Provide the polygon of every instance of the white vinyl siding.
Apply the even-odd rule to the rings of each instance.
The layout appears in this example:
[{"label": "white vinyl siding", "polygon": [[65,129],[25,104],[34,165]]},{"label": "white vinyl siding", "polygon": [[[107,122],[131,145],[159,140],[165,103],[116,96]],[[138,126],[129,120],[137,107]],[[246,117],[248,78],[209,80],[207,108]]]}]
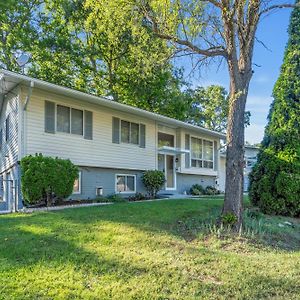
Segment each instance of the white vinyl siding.
[{"label": "white vinyl siding", "polygon": [[0,169],[2,171],[14,165],[18,160],[18,131],[19,127],[18,123],[19,115],[18,111],[19,105],[19,89],[15,88],[4,98],[1,116],[0,117],[0,127],[2,144],[0,156],[1,165]]},{"label": "white vinyl siding", "polygon": [[[46,155],[55,157],[68,158],[77,165],[84,166],[139,170],[155,169],[156,157],[156,140],[155,122],[136,115],[121,112],[83,101],[45,92],[34,88],[27,110],[26,143],[26,154],[42,153]],[[54,102],[58,105],[65,106],[80,110],[87,110],[93,112],[93,140],[87,140],[82,136],[74,134],[57,133],[53,134],[44,132],[45,100]],[[134,120],[134,124],[146,124],[146,148],[136,147],[136,145],[125,143],[116,144],[112,143],[112,116],[118,117],[121,120]]]}]

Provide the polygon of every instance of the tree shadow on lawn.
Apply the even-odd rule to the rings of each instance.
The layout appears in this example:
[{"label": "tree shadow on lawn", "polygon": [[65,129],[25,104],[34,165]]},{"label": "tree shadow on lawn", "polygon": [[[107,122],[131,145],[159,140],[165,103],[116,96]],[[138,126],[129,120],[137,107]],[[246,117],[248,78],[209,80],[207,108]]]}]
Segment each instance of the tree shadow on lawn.
[{"label": "tree shadow on lawn", "polygon": [[[76,210],[67,209],[69,210],[55,212],[72,223],[77,224],[85,224],[85,226],[91,226],[100,221],[104,221],[122,223],[150,232],[164,232],[183,239],[186,241],[192,241],[200,236],[212,235],[224,236],[218,229],[215,224],[217,219],[220,215],[223,201],[222,199],[198,200],[183,199],[185,200],[170,200],[154,202],[134,203],[124,204],[124,203],[103,207],[89,207]],[[244,216],[246,226],[242,235],[244,240],[260,248],[265,247],[272,249],[277,249],[287,251],[300,251],[300,235],[297,230],[300,232],[300,220],[296,223],[294,228],[279,228],[280,217],[263,216],[263,219],[251,219],[249,225],[249,217]],[[244,206],[249,209],[250,205],[247,200]],[[225,238],[228,235],[225,231]]]},{"label": "tree shadow on lawn", "polygon": [[[28,267],[44,261],[46,265],[53,263],[54,268],[57,264],[66,263],[71,263],[75,268],[79,268],[83,271],[89,272],[92,266],[94,272],[107,274],[114,273],[115,269],[123,270],[123,275],[135,273],[147,273],[147,268],[141,268],[113,259],[106,259],[99,254],[87,250],[68,239],[62,239],[59,228],[53,227],[49,223],[45,225],[41,222],[41,218],[46,217],[46,213],[42,215],[22,216],[20,219],[14,218],[13,221],[7,217],[1,218],[0,229],[1,229],[0,238],[0,261],[2,261],[0,269],[9,271],[12,268]],[[65,225],[73,226],[67,222]],[[56,218],[51,218],[54,223]]]},{"label": "tree shadow on lawn", "polygon": [[[226,266],[223,272],[242,272],[246,277],[240,285],[238,280],[227,277],[235,289],[240,288],[241,295],[243,288],[251,286],[255,289],[254,281],[259,287],[259,291],[253,290],[253,295],[257,294],[258,298],[265,289],[276,295],[283,284],[282,291],[287,292],[291,286],[295,290],[298,282],[289,278],[278,279],[254,274],[255,270],[251,270],[252,274],[247,274],[247,269],[240,271],[235,261],[231,268],[231,253],[222,252],[218,249],[190,244],[184,241],[186,233],[182,233],[179,221],[184,222],[201,215],[201,220],[206,220],[210,215],[219,211],[220,203],[215,201],[208,204],[203,201],[192,200],[188,204],[183,201],[146,203],[120,204],[109,206],[74,209],[52,212],[4,216],[0,217],[0,272],[7,271],[24,267],[30,272],[31,266],[42,264],[60,268],[69,262],[74,268],[87,273],[119,276],[116,280],[125,281],[149,272],[155,272],[153,276],[159,277],[168,271],[165,264],[163,254],[168,247],[175,257],[180,257],[181,251],[193,253],[184,259],[196,260],[192,263],[199,265],[197,270],[201,270],[201,264],[210,269],[210,262],[215,269],[217,261],[222,260]],[[105,257],[100,256],[102,252],[85,247],[91,241],[82,239],[84,234],[88,237],[90,233],[99,232],[108,224],[119,228],[125,225],[131,227],[147,234],[152,238],[153,245],[135,243],[128,245],[128,258],[116,255]],[[138,264],[134,260],[135,252],[141,248],[150,254],[153,246],[157,252],[161,253],[162,258],[153,265],[149,265],[143,261],[143,256]],[[209,278],[200,279],[199,286],[210,289],[212,282]],[[238,253],[238,261],[252,264],[252,259],[248,257]],[[159,240],[161,234],[173,237],[179,238],[178,242],[173,239]],[[227,283],[216,288],[224,295],[224,289],[231,288]],[[122,241],[121,244],[115,244],[113,250],[118,251],[118,247],[126,247],[126,242]],[[95,238],[95,243],[102,243],[99,239]],[[123,232],[112,231],[112,235]],[[79,232],[81,240],[76,240]],[[211,269],[212,277],[215,272]],[[190,267],[183,264],[183,268]],[[170,276],[177,276],[171,272]],[[176,268],[176,273],[181,270]]]},{"label": "tree shadow on lawn", "polygon": [[[121,204],[117,204],[109,206],[77,208],[51,212],[36,213],[24,215],[1,216],[0,221],[0,238],[7,239],[0,244],[0,249],[6,245],[11,248],[11,252],[4,251],[6,258],[18,265],[26,264],[32,260],[33,262],[45,259],[54,260],[68,260],[75,264],[85,265],[87,261],[93,261],[93,264],[103,264],[99,256],[77,246],[76,235],[84,229],[86,233],[86,241],[89,241],[89,233],[93,234],[96,228],[100,233],[105,222],[113,225],[124,224],[151,234],[160,233],[176,237],[185,241],[191,241],[200,235],[209,235],[208,229],[202,224],[208,224],[220,211],[222,202],[218,200],[168,200],[167,201]],[[277,244],[268,243],[263,246],[270,246],[274,248],[280,248]],[[300,249],[300,243],[297,248],[291,250],[296,250]],[[281,249],[288,250],[283,245]],[[1,250],[0,257],[4,256]],[[61,236],[62,232],[66,237]]]}]

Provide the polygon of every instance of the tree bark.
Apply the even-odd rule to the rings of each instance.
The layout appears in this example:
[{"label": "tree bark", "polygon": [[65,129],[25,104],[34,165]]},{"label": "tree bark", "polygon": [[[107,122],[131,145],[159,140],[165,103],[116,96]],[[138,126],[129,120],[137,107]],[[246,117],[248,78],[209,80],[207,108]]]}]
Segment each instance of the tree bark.
[{"label": "tree bark", "polygon": [[243,199],[244,165],[244,149],[245,109],[249,85],[252,75],[252,70],[250,62],[240,61],[229,60],[228,63],[231,81],[230,82],[230,100],[227,130],[227,134],[226,173],[225,198],[222,214],[223,216],[229,213],[233,213],[237,217],[237,221],[232,228],[236,231],[240,231],[242,224]]}]

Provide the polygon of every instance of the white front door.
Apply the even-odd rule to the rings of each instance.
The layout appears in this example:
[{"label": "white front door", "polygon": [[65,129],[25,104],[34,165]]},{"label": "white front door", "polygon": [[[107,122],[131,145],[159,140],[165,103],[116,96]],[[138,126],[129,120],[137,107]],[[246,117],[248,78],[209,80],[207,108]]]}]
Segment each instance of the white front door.
[{"label": "white front door", "polygon": [[175,157],[174,155],[164,154],[158,154],[158,170],[164,172],[166,180],[165,187],[166,190],[176,190],[176,176],[175,161]]}]

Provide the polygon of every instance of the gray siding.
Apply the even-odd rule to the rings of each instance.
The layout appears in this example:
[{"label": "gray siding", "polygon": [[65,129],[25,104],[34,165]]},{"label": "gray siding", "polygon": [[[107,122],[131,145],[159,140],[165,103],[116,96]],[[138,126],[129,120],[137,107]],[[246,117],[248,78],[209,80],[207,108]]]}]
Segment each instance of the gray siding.
[{"label": "gray siding", "polygon": [[[115,188],[115,178],[116,174],[127,174],[136,175],[136,191],[144,193],[146,192],[142,183],[141,180],[142,171],[136,171],[120,169],[93,168],[89,167],[80,167],[81,175],[81,194],[73,194],[68,198],[73,199],[92,199],[96,198],[96,187],[102,187],[104,196],[110,195],[116,193]],[[126,197],[136,193],[127,193],[122,195]]]},{"label": "gray siding", "polygon": [[199,184],[205,187],[210,185],[211,186],[215,186],[215,184],[216,178],[211,176],[194,175],[190,174],[177,174],[177,192],[181,193],[188,192],[193,184]]}]

